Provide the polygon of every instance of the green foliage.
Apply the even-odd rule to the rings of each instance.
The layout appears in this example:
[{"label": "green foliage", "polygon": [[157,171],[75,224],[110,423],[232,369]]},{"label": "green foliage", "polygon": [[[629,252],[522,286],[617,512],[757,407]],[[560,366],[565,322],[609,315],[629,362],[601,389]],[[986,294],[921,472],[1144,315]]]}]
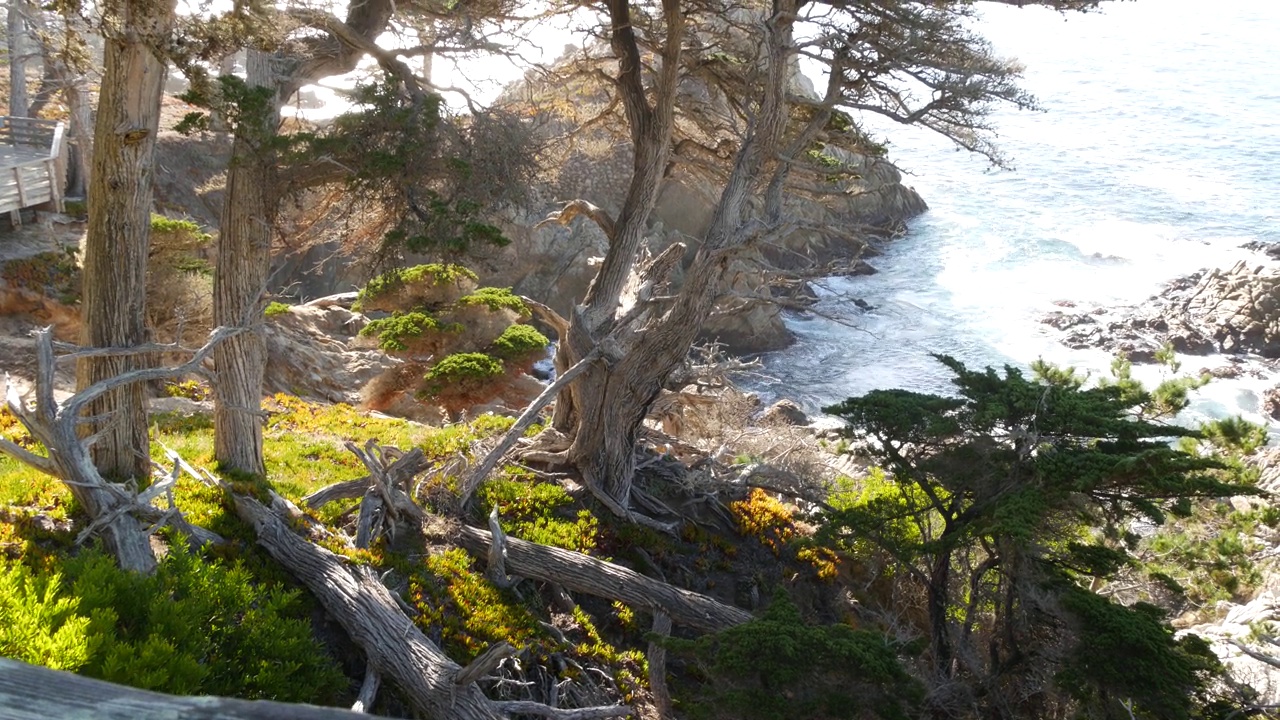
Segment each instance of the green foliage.
[{"label": "green foliage", "polygon": [[507,328],[499,338],[492,343],[491,350],[493,355],[503,360],[516,361],[526,358],[533,354],[545,352],[550,341],[543,335],[531,326],[523,324],[513,324]]},{"label": "green foliage", "polygon": [[359,311],[363,303],[369,302],[381,297],[398,291],[408,285],[420,284],[432,287],[455,284],[465,280],[475,281],[477,277],[473,271],[458,265],[433,263],[410,267],[393,269],[374,278],[361,289],[353,309]]},{"label": "green foliage", "polygon": [[65,596],[61,574],[35,576],[23,565],[0,566],[0,656],[54,669],[75,672],[84,666],[97,648],[97,639],[88,633],[89,619],[76,613],[79,604],[76,598]]},{"label": "green foliage", "polygon": [[497,479],[484,484],[477,492],[480,509],[485,517],[496,504],[503,530],[513,537],[541,544],[583,552],[594,549],[597,545],[598,521],[587,509],[579,510],[573,518],[563,517],[574,501],[559,484],[515,479]]},{"label": "green foliage", "polygon": [[268,318],[289,313],[291,310],[291,306],[287,304],[279,302],[271,302],[264,308],[264,316]]},{"label": "green foliage", "polygon": [[315,139],[307,153],[327,155],[355,171],[348,181],[354,195],[375,201],[387,209],[390,221],[385,224],[384,253],[394,256],[402,251],[456,258],[482,246],[503,246],[509,243],[498,227],[486,221],[487,210],[499,204],[523,198],[536,166],[535,143],[529,127],[516,117],[497,109],[473,113],[465,123],[450,116],[437,94],[406,95],[395,77],[388,77],[379,82],[356,86],[353,111],[336,118],[329,134]]},{"label": "green foliage", "polygon": [[[948,664],[956,642],[967,641],[976,628],[986,657],[1033,656],[1058,607],[1045,600],[1047,587],[1060,595],[1077,585],[1060,580],[1069,577],[1099,584],[1142,564],[1131,545],[1115,541],[1138,517],[1160,526],[1170,516],[1186,516],[1197,503],[1228,496],[1257,494],[1220,453],[1201,450],[1207,434],[1155,421],[1185,404],[1186,391],[1200,382],[1174,379],[1149,394],[1131,375],[1127,360],[1117,359],[1110,377],[1089,388],[1075,372],[1037,363],[1038,380],[1028,380],[1018,369],[971,371],[953,358],[937,357],[955,373],[956,398],[894,390],[878,391],[826,408],[848,422],[847,436],[869,436],[873,455],[887,473],[841,489],[823,519],[820,536],[857,552],[883,551],[922,585],[929,598],[930,628],[954,626],[948,633],[930,632],[933,662]],[[1245,552],[1234,535],[1221,533],[1211,553],[1227,565],[1241,562]],[[1255,431],[1230,422],[1212,435],[1248,447],[1259,437]],[[1131,639],[1075,635],[1070,645],[1093,656],[1099,643],[1122,646]],[[1172,679],[1183,696],[1204,691],[1206,678],[1198,675]],[[1153,663],[1178,663],[1177,646],[1149,646]],[[1093,685],[1083,693],[1103,692],[1100,675],[1071,676]],[[1107,616],[1093,600],[1076,600],[1076,605]],[[1039,630],[1027,617],[1040,617],[1047,627]]]},{"label": "green foliage", "polygon": [[445,650],[454,658],[462,662],[468,662],[492,644],[505,641],[517,647],[524,647],[541,634],[535,617],[524,607],[488,582],[483,576],[472,568],[472,560],[464,550],[452,549],[428,557],[421,569],[409,568],[409,601],[423,613],[416,620],[427,632],[438,630],[441,634]]},{"label": "green foliage", "polygon": [[513,294],[511,288],[481,287],[472,293],[458,300],[458,305],[483,305],[495,312],[502,309],[512,310],[522,317],[527,317],[531,316],[531,311],[525,302],[519,297]]},{"label": "green foliage", "polygon": [[[1206,691],[1222,668],[1215,654],[1204,640],[1191,633],[1177,640],[1159,608],[1142,602],[1127,608],[1072,584],[1063,584],[1062,602],[1078,623],[1079,640],[1070,658],[1057,675],[1057,681],[1085,705],[1089,717],[1133,717],[1172,720],[1202,716],[1197,708],[1213,704]],[[1132,701],[1132,714],[1113,704],[1117,698]]]},{"label": "green foliage", "polygon": [[427,332],[439,329],[439,322],[430,315],[420,312],[401,313],[397,312],[389,317],[371,321],[362,328],[359,335],[379,338],[379,347],[387,352],[405,351],[409,349],[406,340],[423,336]]},{"label": "green foliage", "polygon": [[761,618],[694,641],[666,640],[664,644],[700,663],[708,681],[690,689],[688,701],[690,717],[744,720],[781,720],[789,718],[861,718],[872,712],[876,718],[908,718],[923,697],[923,688],[907,674],[898,659],[900,650],[877,632],[853,629],[844,625],[808,626],[786,594],[780,592]]},{"label": "green foliage", "polygon": [[145,576],[120,570],[108,556],[87,551],[64,563],[62,572],[38,578],[19,566],[0,571],[0,612],[6,621],[0,628],[0,654],[140,688],[176,694],[206,694],[296,702],[326,702],[347,685],[344,677],[312,636],[310,624],[300,606],[297,592],[255,585],[245,567],[205,561],[176,549],[162,560],[155,575]]},{"label": "green foliage", "polygon": [[500,376],[505,372],[501,361],[482,353],[458,353],[444,357],[423,376],[426,383],[422,391],[428,395],[436,395],[453,385],[466,389],[470,389],[480,382]]}]

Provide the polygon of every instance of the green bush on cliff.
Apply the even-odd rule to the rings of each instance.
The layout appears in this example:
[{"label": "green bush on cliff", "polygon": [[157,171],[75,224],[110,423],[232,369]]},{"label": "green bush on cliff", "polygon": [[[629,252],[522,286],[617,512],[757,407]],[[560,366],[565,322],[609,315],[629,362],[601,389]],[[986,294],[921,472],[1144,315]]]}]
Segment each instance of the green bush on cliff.
[{"label": "green bush on cliff", "polygon": [[533,353],[545,350],[549,343],[547,338],[531,326],[522,324],[514,324],[507,328],[499,338],[493,342],[492,349],[493,355],[504,360],[511,360],[522,359]]},{"label": "green bush on cliff", "polygon": [[491,311],[495,312],[505,308],[511,310],[523,317],[529,317],[532,313],[527,304],[509,288],[481,287],[470,294],[457,300],[459,305],[484,305]]},{"label": "green bush on cliff", "polygon": [[503,365],[499,360],[482,353],[458,353],[445,357],[425,374],[424,379],[428,382],[441,387],[450,383],[461,383],[469,381],[481,381],[502,375],[504,371]]},{"label": "green bush on cliff", "polygon": [[379,341],[379,348],[387,352],[404,351],[408,349],[406,339],[420,337],[429,331],[440,329],[438,321],[434,317],[422,312],[411,312],[409,313],[396,313],[389,317],[371,321],[358,334],[363,337],[376,337]]},{"label": "green bush on cliff", "polygon": [[477,281],[476,273],[460,265],[432,263],[405,268],[394,269],[374,278],[360,292],[352,309],[359,311],[363,303],[396,291],[408,285],[420,283],[438,286],[465,280]]}]

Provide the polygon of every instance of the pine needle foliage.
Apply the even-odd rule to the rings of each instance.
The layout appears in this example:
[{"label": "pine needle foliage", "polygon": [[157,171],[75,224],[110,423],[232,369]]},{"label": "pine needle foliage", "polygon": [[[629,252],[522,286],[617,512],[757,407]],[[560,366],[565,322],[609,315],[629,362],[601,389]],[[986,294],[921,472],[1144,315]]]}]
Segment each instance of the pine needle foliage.
[{"label": "pine needle foliage", "polygon": [[[1184,517],[1199,499],[1258,494],[1217,454],[1192,451],[1204,433],[1162,421],[1183,406],[1193,382],[1175,380],[1149,392],[1130,377],[1126,364],[1116,367],[1111,380],[1089,386],[1071,371],[1041,367],[1033,380],[1015,368],[971,370],[951,357],[937,356],[954,374],[955,395],[949,397],[898,390],[875,391],[824,409],[846,421],[845,435],[866,441],[890,483],[856,501],[839,504],[822,518],[821,536],[854,551],[870,546],[887,554],[926,597],[930,654],[937,676],[1003,688],[982,702],[1007,706],[1019,697],[1016,715],[1085,711],[1094,717],[1112,717],[1123,702],[1137,717],[1198,718],[1218,663],[1192,640],[1176,640],[1157,608],[1125,607],[1092,592],[1136,560],[1135,522],[1159,527],[1171,516]],[[1130,664],[1098,662],[1093,647],[1123,648],[1138,675],[1117,674]],[[1247,430],[1223,430],[1248,437]]]}]

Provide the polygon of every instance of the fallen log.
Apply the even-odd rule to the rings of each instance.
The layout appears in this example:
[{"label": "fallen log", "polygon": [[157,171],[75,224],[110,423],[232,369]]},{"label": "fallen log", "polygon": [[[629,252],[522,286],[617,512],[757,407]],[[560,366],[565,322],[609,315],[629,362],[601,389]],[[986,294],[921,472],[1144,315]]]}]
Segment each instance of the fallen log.
[{"label": "fallen log", "polygon": [[221,697],[175,696],[128,687],[0,657],[0,720],[92,719],[97,720],[171,720],[178,717],[187,720],[352,720],[369,717],[341,709],[263,701],[251,701]]},{"label": "fallen log", "polygon": [[[749,612],[720,602],[708,596],[680,588],[640,574],[623,566],[597,559],[584,554],[506,537],[505,571],[520,576],[559,584],[568,589],[665,613],[677,624],[708,632],[714,632],[747,622],[753,617]],[[492,541],[491,532],[463,525],[454,539],[470,552],[480,557],[487,557]]]},{"label": "fallen log", "polygon": [[[459,685],[457,680],[472,675],[439,650],[401,609],[399,602],[370,569],[359,566],[350,568],[344,559],[296,535],[277,514],[250,497],[233,495],[238,516],[256,530],[258,541],[274,559],[301,580],[365,653],[369,666],[378,674],[395,682],[415,709],[426,716],[443,720],[498,720],[513,712],[538,714],[550,717],[620,717],[632,713],[630,708],[622,705],[572,710],[554,708],[536,703],[521,703],[518,708],[488,699],[474,682]],[[393,497],[400,491],[389,487]]]},{"label": "fallen log", "polygon": [[255,500],[241,495],[234,495],[237,514],[255,529],[260,545],[303,583],[365,652],[368,662],[381,675],[395,682],[415,708],[431,717],[454,720],[499,720],[505,716],[496,710],[475,684],[460,688],[452,682],[462,668],[443,654],[401,610],[389,591],[372,574],[357,570],[353,573],[340,557],[301,538],[292,532],[279,517]]}]

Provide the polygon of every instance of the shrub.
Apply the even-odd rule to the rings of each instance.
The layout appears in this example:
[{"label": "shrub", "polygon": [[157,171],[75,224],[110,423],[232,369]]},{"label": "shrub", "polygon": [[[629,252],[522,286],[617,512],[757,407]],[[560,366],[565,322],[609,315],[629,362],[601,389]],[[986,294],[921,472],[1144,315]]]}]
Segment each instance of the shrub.
[{"label": "shrub", "polygon": [[177,694],[219,695],[290,702],[327,702],[349,683],[315,639],[297,592],[255,585],[244,566],[205,561],[176,549],[161,561],[155,575],[147,576],[120,570],[106,555],[89,550],[63,564],[62,572],[38,578],[21,566],[0,570],[0,654],[139,688]]},{"label": "shrub", "polygon": [[9,261],[0,266],[0,277],[11,286],[36,291],[53,297],[63,304],[74,304],[79,300],[80,270],[76,254],[79,250],[74,249],[63,252],[51,251]]},{"label": "shrub", "polygon": [[291,306],[287,304],[279,302],[270,302],[264,310],[264,317],[272,317],[290,312]]},{"label": "shrub", "polygon": [[[477,277],[471,270],[458,265],[433,263],[406,268],[397,268],[372,279],[360,292],[353,309],[357,311],[364,309],[398,309],[393,307],[375,307],[378,301],[404,294],[410,296],[413,302],[405,307],[416,305],[439,305],[455,301],[473,287]],[[412,286],[412,290],[405,291]]]},{"label": "shrub", "polygon": [[523,317],[528,317],[532,314],[527,304],[519,297],[513,294],[511,288],[482,287],[456,301],[461,305],[482,305],[495,312],[505,308],[511,310]]},{"label": "shrub", "polygon": [[64,596],[61,576],[56,573],[42,578],[36,577],[22,565],[7,567],[0,565],[0,655],[53,669],[75,672],[87,663],[97,644],[88,634],[89,618],[77,614],[78,600]]},{"label": "shrub", "polygon": [[448,383],[470,384],[476,381],[482,381],[502,375],[504,371],[502,363],[494,358],[482,353],[458,353],[444,358],[434,366],[423,377],[437,392]]},{"label": "shrub", "polygon": [[423,336],[426,332],[439,329],[439,322],[431,315],[421,312],[410,312],[408,313],[396,313],[389,317],[371,321],[360,331],[359,335],[367,337],[371,336],[379,339],[379,347],[386,352],[407,351],[409,347],[406,340]]},{"label": "shrub", "polygon": [[842,625],[808,626],[791,600],[780,591],[761,618],[694,641],[669,639],[663,642],[681,654],[693,656],[709,680],[690,692],[689,717],[743,720],[775,720],[785,718],[867,717],[904,718],[912,716],[909,711],[923,699],[922,687],[908,675],[898,660],[899,650],[881,634]]},{"label": "shrub", "polygon": [[547,338],[531,326],[522,324],[514,324],[507,328],[503,333],[492,345],[491,349],[494,356],[508,361],[521,360],[534,353],[544,351],[550,342]]},{"label": "shrub", "polygon": [[105,680],[168,693],[222,695],[287,702],[325,702],[348,684],[335,663],[314,639],[297,591],[255,585],[244,566],[210,562],[176,549],[161,561],[155,575],[144,576],[119,570],[110,559],[100,553],[85,553],[65,565],[75,595],[80,597],[80,612],[89,616],[98,648],[83,672]]}]

